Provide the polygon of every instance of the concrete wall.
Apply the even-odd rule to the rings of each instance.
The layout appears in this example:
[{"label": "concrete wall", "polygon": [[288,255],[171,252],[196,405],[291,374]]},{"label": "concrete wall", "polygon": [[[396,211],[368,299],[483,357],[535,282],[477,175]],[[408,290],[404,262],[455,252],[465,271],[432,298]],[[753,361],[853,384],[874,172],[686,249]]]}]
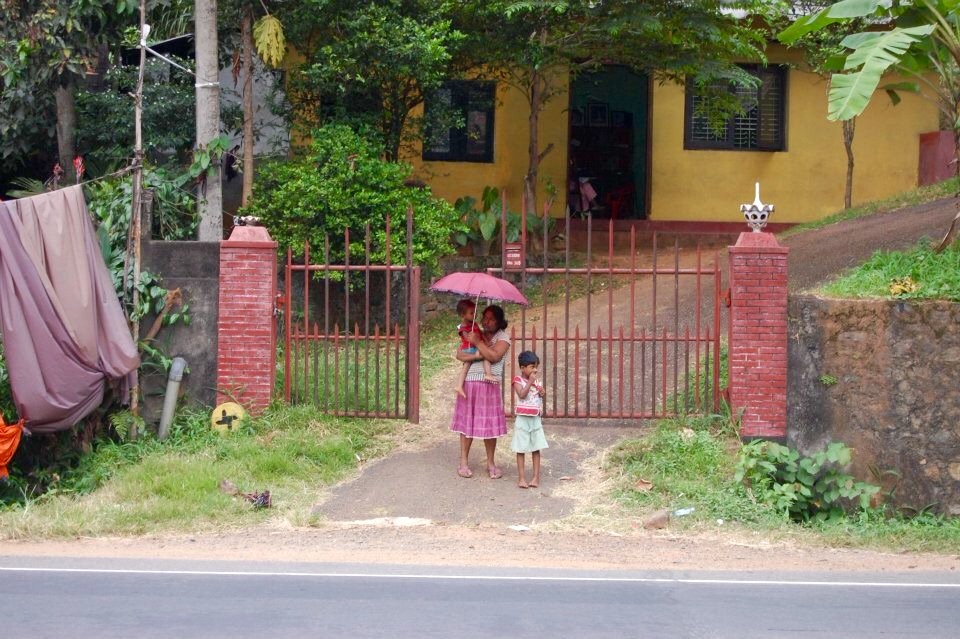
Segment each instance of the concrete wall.
[{"label": "concrete wall", "polygon": [[893,490],[893,503],[917,509],[934,504],[941,513],[960,514],[960,310],[960,303],[822,299],[810,296],[792,296],[789,302],[788,444],[804,452],[822,449],[829,441],[842,441],[854,449],[854,475]]},{"label": "concrete wall", "polygon": [[[167,290],[181,288],[185,302],[189,305],[190,323],[163,327],[159,332],[156,343],[169,357],[182,356],[187,362],[189,371],[181,385],[182,400],[198,405],[213,406],[217,371],[217,334],[219,254],[220,242],[178,241],[158,241],[145,239],[142,243],[142,268],[160,275]],[[166,373],[162,371],[149,371],[142,367],[142,384],[144,396],[143,415],[148,422],[158,422],[166,384]],[[152,316],[141,320],[141,335],[145,334],[154,320]],[[148,218],[143,228],[150,228]]]}]

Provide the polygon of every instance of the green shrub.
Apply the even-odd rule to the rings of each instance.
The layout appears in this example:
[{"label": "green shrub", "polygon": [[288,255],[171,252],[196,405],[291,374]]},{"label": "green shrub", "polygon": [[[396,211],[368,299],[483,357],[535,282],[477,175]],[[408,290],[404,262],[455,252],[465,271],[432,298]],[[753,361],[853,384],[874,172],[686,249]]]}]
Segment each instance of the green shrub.
[{"label": "green shrub", "polygon": [[[96,227],[102,255],[111,274],[117,295],[125,305],[132,297],[132,272],[128,273],[127,281],[123,283],[127,236],[130,222],[132,194],[132,177],[112,178],[89,183],[87,187],[89,210]],[[144,188],[154,192],[153,218],[155,235],[162,239],[175,240],[194,238],[197,223],[194,198],[181,188],[187,178],[183,175],[175,175],[161,169],[149,169],[144,172]],[[127,308],[127,314],[137,318],[162,311],[167,290],[162,287],[159,277],[147,271],[142,271],[137,286],[139,293],[138,309]],[[180,318],[185,310],[168,319],[168,323]]]},{"label": "green shrub", "polygon": [[879,491],[879,487],[856,479],[844,473],[843,469],[851,462],[852,450],[842,443],[832,442],[824,450],[807,457],[788,447],[772,441],[756,440],[742,446],[737,461],[735,480],[744,484],[754,497],[797,521],[819,520],[845,516],[844,504],[855,504],[861,509],[870,508],[870,498]]},{"label": "green shrub", "polygon": [[960,243],[955,243],[939,254],[930,249],[929,241],[923,240],[909,251],[879,251],[863,264],[822,288],[825,294],[846,297],[872,297],[892,299],[939,299],[960,302]]},{"label": "green shrub", "polygon": [[[486,241],[492,241],[499,230],[501,213],[499,205],[499,191],[496,187],[486,186],[483,191],[481,199],[481,207],[477,209],[475,197],[469,196],[459,197],[454,204],[454,209],[464,224],[464,228],[454,233],[454,239],[458,245],[465,246],[470,243]],[[508,237],[508,241],[517,241],[514,239]]]},{"label": "green shrub", "polygon": [[[106,90],[100,91],[81,90],[77,92],[77,151],[83,155],[91,173],[103,173],[124,165],[132,155],[134,134],[134,104],[131,97],[136,85],[139,67],[135,65],[121,65],[110,68],[106,77]],[[152,162],[161,163],[169,160],[187,162],[196,139],[195,118],[195,93],[193,77],[161,60],[151,59],[147,61],[143,91],[143,140],[146,157]],[[229,131],[241,119],[239,106],[224,105],[221,112],[221,120]]]},{"label": "green shrub", "polygon": [[350,228],[350,254],[357,259],[365,253],[364,230],[366,223],[371,227],[371,261],[376,262],[385,258],[385,221],[388,215],[391,220],[391,263],[405,263],[406,210],[409,205],[413,207],[415,232],[413,240],[414,261],[432,271],[437,268],[439,257],[452,253],[451,236],[463,227],[449,203],[433,196],[427,187],[410,187],[406,183],[412,171],[409,165],[381,160],[382,147],[342,125],[329,125],[314,131],[309,155],[296,159],[271,162],[260,166],[251,203],[241,213],[259,217],[277,242],[297,254],[302,254],[305,242],[309,242],[315,255],[323,250],[325,236],[329,235],[332,262],[343,258],[344,230]]}]

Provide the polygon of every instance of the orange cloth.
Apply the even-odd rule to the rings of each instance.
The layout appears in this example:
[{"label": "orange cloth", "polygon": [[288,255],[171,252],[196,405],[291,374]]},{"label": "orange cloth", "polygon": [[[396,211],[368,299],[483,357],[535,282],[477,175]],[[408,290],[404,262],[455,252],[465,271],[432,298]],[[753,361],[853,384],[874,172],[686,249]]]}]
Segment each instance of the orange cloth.
[{"label": "orange cloth", "polygon": [[0,414],[0,479],[6,479],[9,474],[6,466],[12,458],[19,444],[22,432],[23,423],[22,419],[14,424],[8,425]]}]

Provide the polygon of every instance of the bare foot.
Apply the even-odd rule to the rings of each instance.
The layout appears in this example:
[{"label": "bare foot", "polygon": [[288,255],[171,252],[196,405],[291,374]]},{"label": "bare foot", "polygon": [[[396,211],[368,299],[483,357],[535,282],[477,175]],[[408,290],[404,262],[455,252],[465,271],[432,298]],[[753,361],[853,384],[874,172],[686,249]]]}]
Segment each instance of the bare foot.
[{"label": "bare foot", "polygon": [[467,396],[463,388],[459,386],[456,390],[457,394],[464,398],[468,397]]},{"label": "bare foot", "polygon": [[527,483],[523,480],[518,480],[517,484],[518,488],[526,489],[530,487],[528,483]]},{"label": "bare foot", "polygon": [[495,383],[499,383],[499,379],[495,376],[491,374],[492,375],[484,375],[484,377],[485,381]]},{"label": "bare foot", "polygon": [[539,478],[534,478],[528,485],[529,488],[537,488],[539,485]]}]

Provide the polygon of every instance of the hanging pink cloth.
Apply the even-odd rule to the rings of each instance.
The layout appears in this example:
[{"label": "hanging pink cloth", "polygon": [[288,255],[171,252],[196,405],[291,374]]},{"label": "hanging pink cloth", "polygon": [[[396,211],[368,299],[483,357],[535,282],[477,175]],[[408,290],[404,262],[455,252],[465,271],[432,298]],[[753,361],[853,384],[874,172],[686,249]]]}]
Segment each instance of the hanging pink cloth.
[{"label": "hanging pink cloth", "polygon": [[101,403],[107,381],[118,381],[123,398],[135,378],[140,359],[99,249],[80,186],[74,186],[28,198],[0,203],[0,319],[12,393],[20,417],[26,419],[34,433],[54,432],[75,425]]}]

